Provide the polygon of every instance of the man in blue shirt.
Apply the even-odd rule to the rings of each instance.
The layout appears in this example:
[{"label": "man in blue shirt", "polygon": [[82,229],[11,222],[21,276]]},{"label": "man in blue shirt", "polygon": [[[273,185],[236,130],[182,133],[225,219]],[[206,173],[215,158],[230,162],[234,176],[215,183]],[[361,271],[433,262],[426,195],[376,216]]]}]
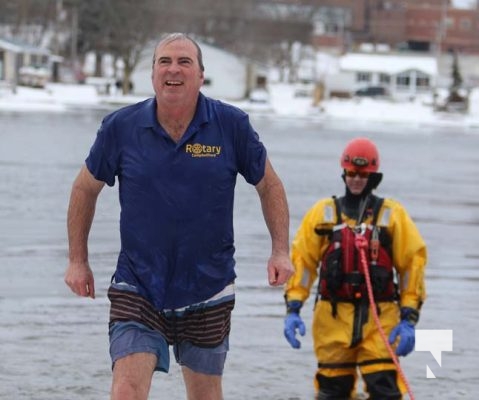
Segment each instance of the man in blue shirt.
[{"label": "man in blue shirt", "polygon": [[269,285],[283,285],[293,273],[288,254],[289,213],[283,185],[271,166],[264,147],[245,113],[234,107],[204,96],[199,92],[204,80],[201,49],[195,41],[183,34],[170,34],[163,38],[156,47],[153,60],[152,79],[156,97],[115,111],[104,119],[85,163],[73,185],[68,214],[69,260],[65,281],[73,292],[81,296],[95,298],[94,277],[88,262],[88,237],[94,215],[96,200],[105,183],[112,187],[118,178],[121,209],[120,225],[121,247],[113,280],[108,295],[111,302],[110,319],[110,350],[113,366],[112,399],[147,400],[153,372],[157,370],[167,372],[169,367],[169,345],[173,346],[176,359],[182,368],[188,400],[222,400],[221,379],[228,346],[231,312],[234,306],[234,280],[233,205],[235,184],[238,173],[257,189],[272,242],[272,253],[267,266]]}]

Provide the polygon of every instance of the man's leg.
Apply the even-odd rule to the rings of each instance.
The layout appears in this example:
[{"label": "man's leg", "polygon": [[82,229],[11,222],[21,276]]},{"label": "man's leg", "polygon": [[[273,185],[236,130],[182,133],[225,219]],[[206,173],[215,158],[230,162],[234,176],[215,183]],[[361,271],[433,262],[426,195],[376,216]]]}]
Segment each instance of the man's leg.
[{"label": "man's leg", "polygon": [[333,316],[333,308],[329,301],[321,300],[316,303],[314,312],[312,329],[315,354],[318,361],[318,368],[316,372],[314,383],[318,400],[348,400],[354,395],[357,375],[356,368],[356,349],[351,347],[351,333],[353,329],[354,304],[348,303],[337,303],[337,314]]},{"label": "man's leg", "polygon": [[316,377],[316,386],[319,390],[317,393],[317,400],[349,400],[354,391],[356,377],[352,374],[345,375],[341,375],[329,377],[317,372]]},{"label": "man's leg", "polygon": [[183,342],[173,347],[176,359],[181,366],[187,394],[187,400],[223,400],[222,387],[222,376],[229,346],[229,340],[228,335],[221,344],[213,348],[204,348],[196,346],[189,342]]},{"label": "man's leg", "polygon": [[188,400],[223,400],[222,389],[222,375],[211,375],[195,372],[186,366],[182,366],[182,369]]},{"label": "man's leg", "polygon": [[373,373],[363,374],[363,380],[365,381],[367,390],[371,400],[400,400],[403,398],[400,390],[398,386],[398,378],[396,370],[386,370]]},{"label": "man's leg", "polygon": [[152,376],[157,363],[157,358],[155,354],[149,353],[134,353],[119,359],[115,362],[113,370],[113,379],[111,393],[111,400],[147,400],[151,384]]}]

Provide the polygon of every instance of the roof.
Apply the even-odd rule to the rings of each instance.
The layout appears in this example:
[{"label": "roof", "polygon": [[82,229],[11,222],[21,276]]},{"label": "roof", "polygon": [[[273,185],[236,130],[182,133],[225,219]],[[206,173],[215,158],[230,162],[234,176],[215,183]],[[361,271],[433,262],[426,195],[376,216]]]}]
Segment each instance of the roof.
[{"label": "roof", "polygon": [[40,47],[33,46],[29,44],[9,39],[0,38],[0,48],[16,53],[24,53],[42,55],[49,55],[52,53],[48,49]]},{"label": "roof", "polygon": [[437,62],[435,58],[430,56],[405,55],[401,54],[367,54],[351,53],[340,57],[339,66],[341,70],[361,72],[375,72],[393,75],[410,70],[417,70],[429,75],[435,76],[438,72]]}]

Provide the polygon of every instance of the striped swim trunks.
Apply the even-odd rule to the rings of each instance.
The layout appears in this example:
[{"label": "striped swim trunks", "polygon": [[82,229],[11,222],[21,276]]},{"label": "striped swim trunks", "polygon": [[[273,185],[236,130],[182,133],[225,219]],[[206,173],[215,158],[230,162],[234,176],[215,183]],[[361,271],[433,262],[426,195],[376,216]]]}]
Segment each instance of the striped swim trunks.
[{"label": "striped swim trunks", "polygon": [[221,344],[228,335],[231,328],[231,313],[235,304],[234,284],[228,285],[220,292],[206,301],[178,309],[157,311],[147,300],[138,294],[132,286],[119,283],[113,283],[108,290],[108,297],[111,303],[110,314],[110,327],[117,322],[135,321],[161,333],[169,345],[172,345],[187,341],[197,347],[212,348]]}]

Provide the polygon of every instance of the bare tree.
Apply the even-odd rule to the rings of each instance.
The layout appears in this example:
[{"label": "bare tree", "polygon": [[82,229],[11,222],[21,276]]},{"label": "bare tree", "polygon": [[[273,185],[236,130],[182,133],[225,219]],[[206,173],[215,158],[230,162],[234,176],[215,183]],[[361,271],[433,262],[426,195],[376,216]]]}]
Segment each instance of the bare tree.
[{"label": "bare tree", "polygon": [[57,19],[55,3],[53,1],[31,0],[18,0],[14,2],[4,0],[0,0],[0,22],[3,26],[6,36],[12,36],[16,39],[32,45],[39,46],[44,45],[45,40],[45,36]]},{"label": "bare tree", "polygon": [[[167,15],[162,15],[160,10],[167,9],[167,0],[137,0],[133,2],[129,0],[84,0],[80,3],[79,16],[79,25],[78,46],[79,52],[95,51],[97,55],[97,61],[101,60],[103,54],[111,54],[115,60],[121,60],[124,66],[122,84],[122,89],[125,94],[130,91],[130,80],[131,74],[138,63],[142,52],[147,45],[159,32],[163,22],[167,20]],[[97,62],[95,74],[101,77],[101,64]]]},{"label": "bare tree", "polygon": [[[123,92],[129,91],[131,74],[136,66],[145,47],[161,33],[179,31],[192,34],[201,39],[252,59],[264,62],[274,61],[276,65],[281,65],[290,71],[294,71],[294,61],[291,56],[292,45],[296,42],[309,43],[312,26],[312,18],[318,7],[315,0],[297,0],[293,1],[279,0],[146,0],[42,0],[19,0],[14,4],[4,0],[0,0],[0,11],[10,14],[14,12],[16,17],[10,18],[19,27],[29,20],[41,20],[45,28],[53,26],[58,28],[58,5],[62,5],[62,10],[72,14],[66,17],[65,21],[73,21],[73,12],[78,25],[78,30],[71,29],[71,40],[63,43],[63,54],[66,55],[74,49],[75,58],[78,52],[80,57],[90,51],[95,51],[98,62],[106,52],[124,64]],[[100,61],[95,68],[95,75],[101,76]],[[290,79],[295,78],[292,72]],[[0,20],[7,18],[2,16]]]}]

